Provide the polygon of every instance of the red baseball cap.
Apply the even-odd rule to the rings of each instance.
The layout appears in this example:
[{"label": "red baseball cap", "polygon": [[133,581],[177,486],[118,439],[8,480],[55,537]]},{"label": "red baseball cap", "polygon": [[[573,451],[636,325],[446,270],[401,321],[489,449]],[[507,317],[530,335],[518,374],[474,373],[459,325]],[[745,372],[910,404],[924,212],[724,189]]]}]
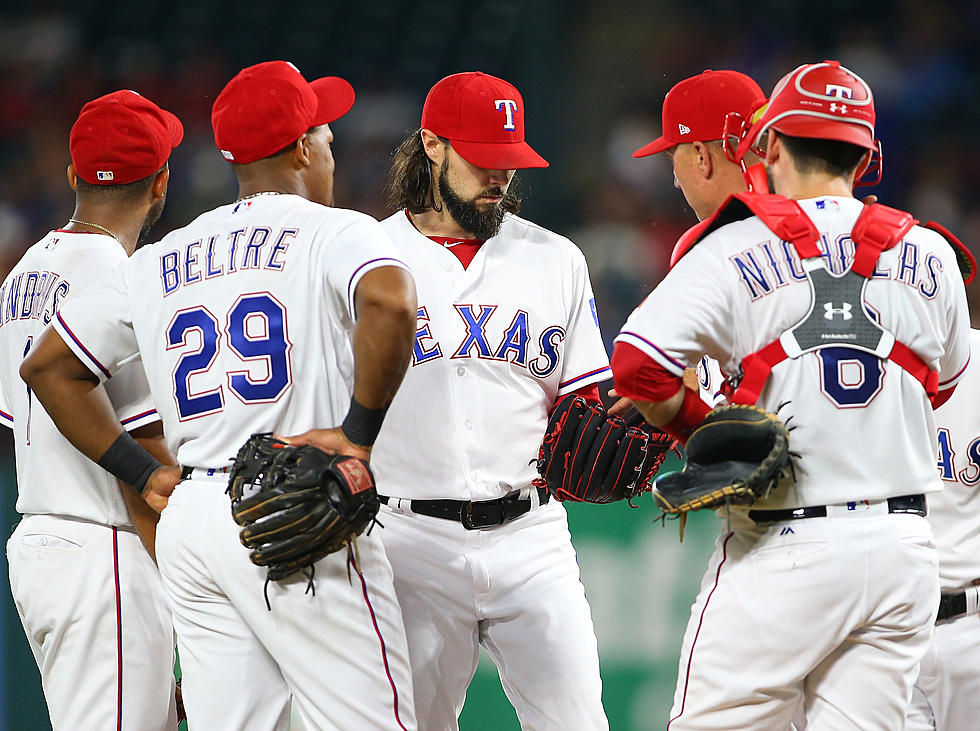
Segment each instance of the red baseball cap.
[{"label": "red baseball cap", "polygon": [[353,105],[356,93],[350,83],[340,77],[325,77],[308,82],[292,63],[280,60],[260,63],[244,69],[228,82],[215,100],[211,116],[216,145],[221,153],[229,162],[247,164],[274,154],[297,140],[311,128],[332,122],[347,113]]},{"label": "red baseball cap", "polygon": [[524,105],[522,96],[514,86],[499,78],[480,72],[465,72],[448,76],[436,83],[428,93],[423,107],[421,127],[449,140],[455,150],[468,162],[478,167],[497,170],[505,170],[548,167],[549,163],[525,142]]},{"label": "red baseball cap", "polygon": [[700,74],[681,81],[669,91],[664,100],[662,113],[663,135],[635,151],[632,156],[638,158],[662,152],[682,143],[723,139],[726,116],[732,112],[737,112],[747,119],[755,109],[765,102],[765,95],[757,83],[747,75],[732,70],[705,71]]},{"label": "red baseball cap", "polygon": [[70,132],[69,145],[72,164],[79,177],[87,183],[95,185],[122,185],[146,178],[160,170],[183,139],[183,127],[175,115],[162,109],[148,99],[131,90],[120,90],[93,100],[83,106]]}]

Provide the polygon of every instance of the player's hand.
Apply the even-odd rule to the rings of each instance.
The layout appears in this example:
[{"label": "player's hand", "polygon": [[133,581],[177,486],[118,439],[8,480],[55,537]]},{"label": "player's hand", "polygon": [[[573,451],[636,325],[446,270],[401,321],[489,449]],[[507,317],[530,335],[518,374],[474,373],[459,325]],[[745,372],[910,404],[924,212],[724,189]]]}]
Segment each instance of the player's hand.
[{"label": "player's hand", "polygon": [[165,465],[158,468],[150,475],[143,492],[143,499],[159,514],[167,505],[170,497],[181,478],[181,467]]},{"label": "player's hand", "polygon": [[307,445],[312,445],[329,454],[335,454],[356,457],[366,461],[370,461],[371,448],[353,444],[346,436],[340,427],[330,429],[314,429],[301,434],[287,437],[279,435],[274,436],[289,444],[298,446]]},{"label": "player's hand", "polygon": [[[633,407],[633,402],[629,399],[624,397],[618,399],[608,410],[608,414],[612,416],[617,416],[624,417]],[[613,388],[607,392],[607,396],[614,398],[619,396],[618,392]]]}]

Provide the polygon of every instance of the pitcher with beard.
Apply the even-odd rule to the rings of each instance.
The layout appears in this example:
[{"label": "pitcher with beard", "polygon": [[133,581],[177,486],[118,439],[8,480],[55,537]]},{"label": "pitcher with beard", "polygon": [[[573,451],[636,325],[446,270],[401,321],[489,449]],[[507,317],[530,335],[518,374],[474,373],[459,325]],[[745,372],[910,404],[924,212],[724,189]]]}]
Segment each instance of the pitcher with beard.
[{"label": "pitcher with beard", "polygon": [[381,223],[413,271],[418,291],[418,319],[412,366],[388,411],[371,457],[382,499],[382,537],[394,571],[395,586],[406,627],[420,729],[455,729],[482,645],[488,650],[523,727],[539,729],[605,729],[596,638],[563,507],[533,485],[533,464],[551,411],[559,399],[576,394],[598,402],[598,383],[609,377],[607,354],[601,339],[589,275],[583,254],[571,241],[516,215],[521,202],[512,189],[516,169],[547,167],[548,163],[524,141],[524,101],[514,85],[478,71],[444,77],[430,91],[423,107],[421,129],[411,133],[393,155],[388,192],[395,214]]}]

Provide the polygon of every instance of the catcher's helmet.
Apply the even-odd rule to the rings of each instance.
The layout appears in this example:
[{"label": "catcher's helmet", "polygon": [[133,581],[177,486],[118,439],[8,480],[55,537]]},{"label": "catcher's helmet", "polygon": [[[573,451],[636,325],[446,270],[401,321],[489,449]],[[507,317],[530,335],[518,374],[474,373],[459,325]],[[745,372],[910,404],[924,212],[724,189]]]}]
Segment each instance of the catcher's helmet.
[{"label": "catcher's helmet", "polygon": [[[735,157],[740,160],[750,148],[763,158],[764,135],[770,128],[790,136],[841,141],[863,147],[877,154],[878,181],[880,177],[880,144],[874,137],[875,115],[872,91],[865,81],[835,60],[800,66],[777,83],[768,102],[753,114],[750,124],[743,125],[742,134]],[[867,167],[857,177],[867,172]]]}]

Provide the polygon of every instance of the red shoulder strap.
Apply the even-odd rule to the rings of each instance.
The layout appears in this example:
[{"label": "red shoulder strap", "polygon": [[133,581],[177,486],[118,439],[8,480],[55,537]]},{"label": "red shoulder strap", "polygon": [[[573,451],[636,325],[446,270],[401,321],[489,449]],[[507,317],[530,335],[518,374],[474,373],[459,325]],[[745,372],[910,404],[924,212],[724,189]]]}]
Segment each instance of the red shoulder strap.
[{"label": "red shoulder strap", "polygon": [[975,257],[971,251],[953,234],[946,228],[940,224],[934,221],[930,221],[923,224],[923,227],[933,230],[943,236],[952,247],[956,255],[959,268],[964,280],[964,284],[968,285],[973,281],[977,273],[977,262]]},{"label": "red shoulder strap", "polygon": [[897,245],[917,222],[909,213],[875,203],[864,207],[852,230],[851,236],[855,246],[855,256],[851,270],[866,278],[870,278],[881,253]]},{"label": "red shoulder strap", "polygon": [[687,231],[678,241],[671,255],[670,267],[674,266],[694,245],[718,228],[733,222],[756,216],[780,239],[792,242],[803,259],[821,254],[816,244],[819,234],[809,217],[804,213],[797,202],[778,195],[765,193],[743,192],[728,197],[711,216]]}]

